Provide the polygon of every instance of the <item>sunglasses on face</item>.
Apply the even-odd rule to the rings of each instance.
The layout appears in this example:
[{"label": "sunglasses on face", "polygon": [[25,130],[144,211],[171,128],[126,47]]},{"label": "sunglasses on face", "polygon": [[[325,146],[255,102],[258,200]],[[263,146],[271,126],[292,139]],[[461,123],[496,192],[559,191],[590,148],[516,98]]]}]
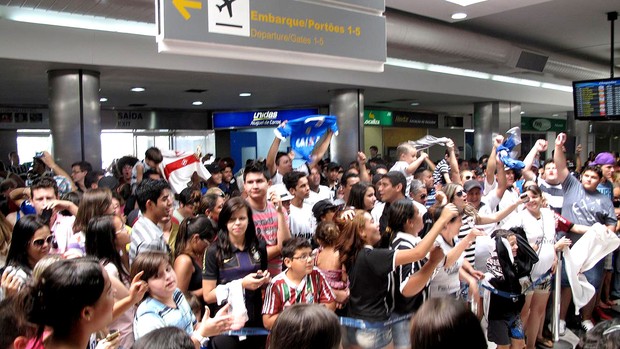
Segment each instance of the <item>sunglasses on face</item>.
[{"label": "sunglasses on face", "polygon": [[32,245],[41,248],[39,247],[43,247],[45,243],[50,244],[52,244],[54,241],[54,237],[55,236],[51,235],[44,239],[40,239],[34,240],[32,241]]},{"label": "sunglasses on face", "polygon": [[470,180],[474,177],[470,175],[471,176],[464,176],[464,179],[466,180]]},{"label": "sunglasses on face", "polygon": [[459,191],[454,194],[458,197],[461,197],[466,195],[466,192],[463,190]]}]

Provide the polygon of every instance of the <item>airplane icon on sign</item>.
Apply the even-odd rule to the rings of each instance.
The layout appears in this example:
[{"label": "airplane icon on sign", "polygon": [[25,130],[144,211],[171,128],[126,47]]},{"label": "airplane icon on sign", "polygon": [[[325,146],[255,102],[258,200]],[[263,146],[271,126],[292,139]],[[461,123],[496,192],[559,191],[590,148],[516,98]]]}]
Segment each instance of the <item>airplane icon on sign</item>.
[{"label": "airplane icon on sign", "polygon": [[230,17],[232,18],[233,14],[232,13],[232,2],[236,1],[234,0],[223,0],[223,2],[221,5],[217,5],[215,6],[219,9],[220,13],[224,7],[227,7],[228,12]]}]

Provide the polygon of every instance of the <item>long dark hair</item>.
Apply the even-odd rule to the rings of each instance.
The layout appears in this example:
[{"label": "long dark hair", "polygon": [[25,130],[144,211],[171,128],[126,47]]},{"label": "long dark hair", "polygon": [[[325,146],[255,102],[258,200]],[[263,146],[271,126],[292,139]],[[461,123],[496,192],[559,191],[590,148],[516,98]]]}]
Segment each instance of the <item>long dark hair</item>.
[{"label": "long dark hair", "polygon": [[464,302],[458,300],[447,298],[431,298],[424,303],[416,313],[411,322],[411,349],[424,349],[428,348],[443,349],[456,348],[462,346],[464,338],[467,338],[467,347],[473,349],[480,349],[487,348],[486,339],[479,322],[476,316],[466,307]]},{"label": "long dark hair", "polygon": [[28,246],[36,231],[47,226],[41,218],[35,215],[26,215],[16,222],[13,232],[11,244],[6,259],[6,265],[14,265],[24,267],[28,270],[32,269],[28,262]]},{"label": "long dark hair", "polygon": [[248,218],[248,225],[245,234],[245,250],[250,252],[250,256],[258,255],[259,240],[258,239],[254,222],[252,218],[252,210],[248,203],[241,197],[236,197],[228,200],[224,205],[220,213],[218,223],[219,231],[217,241],[217,247],[216,258],[221,267],[223,264],[223,259],[230,258],[232,255],[232,248],[229,236],[227,225],[233,214],[238,210],[246,210]]},{"label": "long dark hair", "polygon": [[178,257],[184,251],[192,237],[197,234],[198,234],[201,239],[206,240],[210,242],[213,241],[217,234],[215,229],[209,218],[203,214],[200,214],[194,217],[189,217],[183,220],[180,225],[175,244],[174,253],[174,258]]},{"label": "long dark hair", "polygon": [[130,282],[129,275],[123,264],[119,253],[116,249],[116,235],[113,215],[105,215],[103,216],[95,217],[90,220],[85,230],[85,246],[86,254],[93,256],[106,263],[112,263],[117,269],[122,282]]},{"label": "long dark hair", "polygon": [[84,307],[93,305],[99,300],[105,290],[105,281],[102,267],[96,259],[86,257],[81,258],[56,261],[42,273],[41,277],[29,291],[21,293],[23,297],[22,302],[29,321],[39,326],[39,335],[41,335],[45,326],[52,327],[54,337],[67,337],[75,327],[80,318]]},{"label": "long dark hair", "polygon": [[408,199],[401,199],[391,205],[388,210],[388,223],[386,229],[386,234],[390,234],[393,240],[393,236],[399,232],[404,232],[407,220],[414,218],[416,213],[416,209],[412,201]]},{"label": "long dark hair", "polygon": [[366,210],[364,203],[366,192],[370,187],[374,188],[370,183],[364,182],[358,182],[352,186],[346,206],[352,206],[358,209]]}]

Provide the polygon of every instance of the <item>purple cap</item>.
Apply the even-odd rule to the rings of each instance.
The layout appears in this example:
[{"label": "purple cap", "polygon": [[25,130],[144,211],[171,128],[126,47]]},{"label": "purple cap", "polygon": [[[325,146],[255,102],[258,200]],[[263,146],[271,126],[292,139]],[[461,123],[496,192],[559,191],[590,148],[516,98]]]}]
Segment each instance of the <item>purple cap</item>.
[{"label": "purple cap", "polygon": [[591,166],[600,165],[615,165],[616,161],[614,155],[608,152],[604,152],[598,154],[593,162],[589,162]]}]

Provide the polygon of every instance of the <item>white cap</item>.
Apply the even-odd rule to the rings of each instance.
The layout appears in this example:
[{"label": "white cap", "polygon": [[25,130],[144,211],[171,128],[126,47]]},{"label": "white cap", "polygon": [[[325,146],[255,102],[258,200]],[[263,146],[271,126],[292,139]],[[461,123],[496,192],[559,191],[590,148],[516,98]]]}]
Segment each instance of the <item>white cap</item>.
[{"label": "white cap", "polygon": [[270,192],[275,191],[276,195],[280,196],[280,201],[287,201],[292,200],[293,196],[286,188],[284,184],[275,184],[270,187],[268,191],[268,197]]}]

